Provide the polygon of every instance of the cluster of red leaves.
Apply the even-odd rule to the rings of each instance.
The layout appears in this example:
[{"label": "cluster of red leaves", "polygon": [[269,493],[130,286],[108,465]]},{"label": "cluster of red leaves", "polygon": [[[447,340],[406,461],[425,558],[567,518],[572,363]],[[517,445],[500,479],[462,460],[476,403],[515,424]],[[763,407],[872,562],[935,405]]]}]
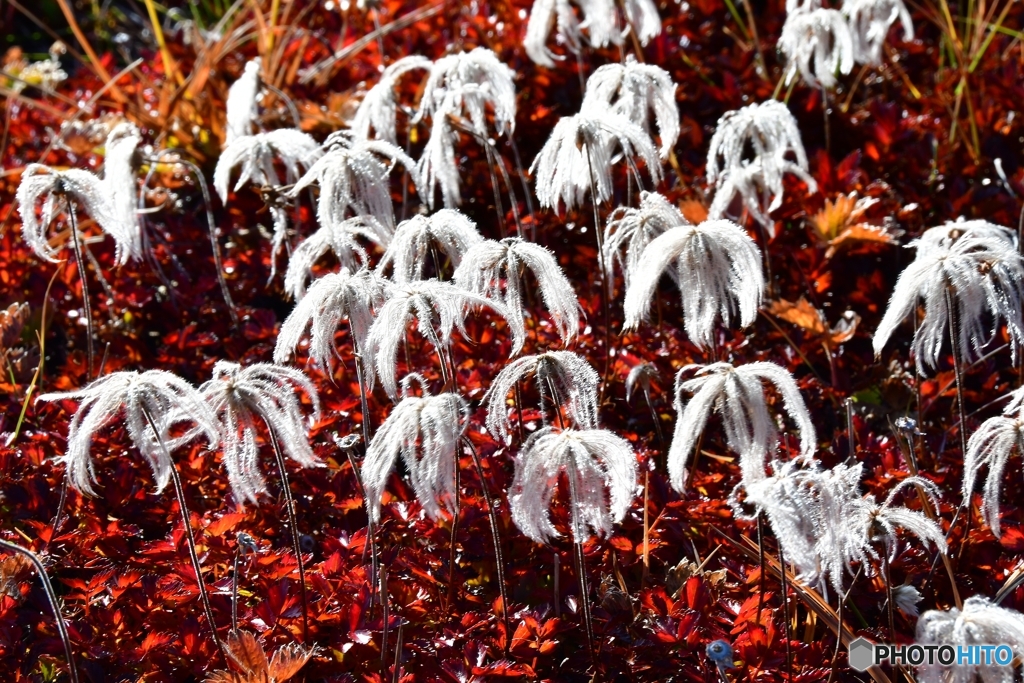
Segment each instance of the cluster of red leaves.
[{"label": "cluster of red leaves", "polygon": [[[703,648],[717,638],[734,644],[737,681],[822,680],[851,675],[831,629],[791,593],[789,663],[778,574],[759,575],[755,527],[735,520],[725,501],[739,475],[721,436],[712,425],[690,491],[681,497],[669,487],[654,418],[671,434],[673,372],[706,358],[684,338],[675,294],[666,287],[655,324],[620,336],[621,304],[612,302],[613,363],[601,421],[635,445],[647,486],[611,539],[591,541],[584,550],[592,594],[579,596],[570,541],[540,547],[516,532],[503,494],[512,479],[511,452],[482,433],[478,412],[470,432],[483,457],[483,483],[465,458],[458,529],[426,520],[403,478],[393,477],[376,534],[386,577],[387,612],[373,594],[364,507],[350,463],[334,439],[359,430],[359,402],[352,364],[341,364],[332,378],[311,367],[325,412],[310,438],[327,468],[290,472],[306,556],[312,657],[300,674],[308,680],[717,680]],[[899,62],[850,77],[830,99],[827,144],[820,92],[797,86],[790,96],[821,192],[810,196],[794,181],[776,215],[780,230],[769,246],[772,302],[750,329],[720,332],[719,355],[733,363],[772,359],[795,373],[819,431],[819,457],[830,465],[852,456],[865,463],[864,491],[882,495],[908,471],[891,425],[897,415],[919,417],[921,468],[944,492],[940,513],[947,528],[958,506],[962,464],[951,367],[918,382],[908,363],[909,328],[876,360],[869,341],[908,253],[894,245],[958,214],[1013,226],[1024,187],[1017,103],[1024,99],[1022,45],[998,34],[970,77],[972,106],[961,108],[955,70],[941,67],[943,32],[919,12],[916,39],[893,50]],[[262,647],[290,662],[297,651],[280,649],[301,638],[301,605],[280,499],[240,509],[231,501],[219,455],[196,447],[176,454],[222,639],[230,627],[232,578],[240,531],[255,538],[259,550],[239,557],[239,622],[265,644],[228,642],[250,653],[226,670],[202,620],[197,587],[173,498],[153,494],[153,482],[120,427],[108,430],[92,444],[102,496],[88,500],[71,491],[55,531],[63,473],[52,461],[63,452],[70,406],[29,403],[20,436],[0,451],[0,532],[43,555],[60,594],[84,681],[198,681],[219,669],[219,681],[274,679]],[[152,261],[112,270],[110,244],[94,247],[112,289],[92,302],[106,370],[163,368],[200,383],[220,357],[244,363],[269,360],[279,324],[290,308],[278,281],[266,285],[271,249],[255,225],[270,222],[255,191],[243,190],[215,214],[227,244],[225,264],[242,323],[234,328],[220,298],[195,184],[169,173],[155,182],[174,191],[181,206],[147,216]],[[59,269],[42,315],[53,266],[39,262],[21,241],[13,199],[21,167],[32,161],[96,169],[103,157],[88,150],[47,150],[57,118],[21,99],[7,99],[0,189],[0,304],[29,303],[4,317],[0,433],[14,432],[45,336],[45,364],[38,383],[45,391],[75,388],[86,382],[79,276],[72,262]],[[664,33],[644,50],[644,59],[668,69],[676,81],[684,131],[662,191],[698,217],[705,202],[702,177],[709,135],[722,113],[771,96],[781,67],[768,49],[771,80],[760,76],[722,1],[663,2]],[[518,146],[527,162],[539,150],[558,117],[576,112],[582,95],[572,58],[553,71],[534,66],[519,49],[528,2],[441,4],[438,12],[381,38],[388,58],[489,46],[519,73]],[[42,592],[22,562],[0,563],[0,667],[9,681],[42,680],[63,669],[61,646]],[[969,501],[949,539],[959,594],[994,595],[1024,552],[1019,464],[1009,468],[1003,485],[1004,537],[997,543]],[[525,223],[557,254],[579,294],[590,327],[575,348],[600,368],[607,356],[589,206],[576,215],[528,214]],[[318,83],[285,79],[306,128],[321,136],[376,74],[380,58],[374,40]],[[374,22],[357,11],[310,7],[300,20],[314,34],[293,34],[280,62],[310,65],[371,32]],[[509,355],[508,336],[498,323],[484,320],[454,346],[460,390],[476,403]],[[967,369],[967,430],[994,411],[989,403],[1020,383],[1005,347]],[[951,586],[930,551],[908,542],[891,563],[892,581],[920,587],[925,609],[952,605]],[[465,208],[488,237],[498,236],[485,157],[471,141],[462,140]],[[849,627],[872,638],[888,639],[884,581],[863,571],[850,590]],[[495,496],[506,565],[511,633],[502,622],[483,486]],[[161,57],[154,47],[137,73],[120,80],[120,91],[165,112],[149,84],[164,79]],[[657,366],[649,410],[637,395],[627,404],[623,380],[640,361]],[[780,33],[783,3],[772,0],[755,17],[767,49]],[[102,85],[82,69],[62,88],[71,101],[84,101]],[[214,76],[229,83],[255,48],[251,42],[228,53]],[[592,601],[598,654],[586,651],[580,599]],[[558,336],[541,316],[526,350],[555,348]],[[384,22],[416,10],[418,3],[390,0],[379,9]],[[413,364],[436,380],[430,346],[410,348]],[[390,404],[380,391],[370,398],[371,424],[381,425]],[[191,49],[168,38],[179,69],[188,70]],[[587,72],[619,54],[589,51],[581,62]],[[844,406],[850,396],[856,400],[852,455]],[[557,527],[567,532],[567,502],[559,495],[554,512]],[[852,211],[851,192],[879,200],[865,212]],[[897,639],[912,638],[914,621],[897,614]],[[965,110],[980,137],[975,148],[965,143]],[[995,176],[991,156],[1000,156],[1012,188]],[[303,206],[297,232],[312,230],[311,207]],[[341,358],[352,358],[347,332],[337,337]],[[629,190],[622,181],[612,204],[625,204]],[[768,555],[778,556],[773,538],[765,538]],[[1019,593],[1004,604],[1022,606]]]}]

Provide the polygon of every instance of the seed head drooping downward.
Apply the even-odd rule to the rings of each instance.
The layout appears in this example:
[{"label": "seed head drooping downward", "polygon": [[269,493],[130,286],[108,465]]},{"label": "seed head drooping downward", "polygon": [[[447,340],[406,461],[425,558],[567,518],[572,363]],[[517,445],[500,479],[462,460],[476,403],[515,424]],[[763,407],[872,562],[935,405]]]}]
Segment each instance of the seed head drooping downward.
[{"label": "seed head drooping downward", "polygon": [[1024,388],[1009,393],[1010,401],[1003,411],[1003,415],[987,419],[969,438],[964,463],[964,477],[962,491],[965,502],[970,500],[980,470],[987,465],[988,471],[983,490],[982,515],[997,538],[1001,537],[1000,512],[1000,498],[1003,476],[1007,463],[1015,448],[1019,450],[1024,442]]}]

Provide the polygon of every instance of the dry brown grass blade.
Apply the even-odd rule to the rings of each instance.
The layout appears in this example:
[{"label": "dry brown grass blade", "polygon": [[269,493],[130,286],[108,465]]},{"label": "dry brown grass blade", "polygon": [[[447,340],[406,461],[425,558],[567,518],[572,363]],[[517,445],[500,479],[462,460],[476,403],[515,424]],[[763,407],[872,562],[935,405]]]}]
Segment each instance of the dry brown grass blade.
[{"label": "dry brown grass blade", "polygon": [[[106,83],[111,82],[111,77],[101,62],[75,19],[73,11],[66,0],[57,0],[70,27],[77,40],[91,61],[91,65],[100,79]],[[110,89],[114,98],[123,104],[128,102],[127,96],[114,84]]]},{"label": "dry brown grass blade", "polygon": [[[786,575],[789,584],[808,608],[841,639],[842,645],[847,645],[856,638],[844,623],[840,630],[838,615],[818,592],[802,584],[792,572],[787,570]],[[733,547],[742,553],[753,563],[759,562],[758,545],[745,536],[741,536],[742,542],[734,539],[716,526],[710,526]],[[765,552],[766,568],[781,581],[782,571],[778,558]],[[886,674],[877,666],[872,666],[866,671],[876,683],[892,683]]]}]

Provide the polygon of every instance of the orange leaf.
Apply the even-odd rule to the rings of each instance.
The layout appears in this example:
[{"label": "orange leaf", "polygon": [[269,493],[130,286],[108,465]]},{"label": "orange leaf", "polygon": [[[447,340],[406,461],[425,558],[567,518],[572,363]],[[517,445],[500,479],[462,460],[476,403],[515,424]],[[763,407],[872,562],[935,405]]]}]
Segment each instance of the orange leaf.
[{"label": "orange leaf", "polygon": [[289,643],[278,650],[273,656],[270,665],[269,670],[274,683],[282,683],[293,677],[307,662],[314,654],[314,649],[306,650],[298,643]]},{"label": "orange leaf", "polygon": [[824,335],[827,329],[822,314],[802,295],[797,302],[793,303],[782,299],[772,302],[769,308],[769,312],[778,317],[816,335]]},{"label": "orange leaf", "polygon": [[225,642],[227,654],[235,665],[251,677],[261,674],[266,674],[269,669],[264,649],[252,634],[244,631],[234,631],[229,633]]}]

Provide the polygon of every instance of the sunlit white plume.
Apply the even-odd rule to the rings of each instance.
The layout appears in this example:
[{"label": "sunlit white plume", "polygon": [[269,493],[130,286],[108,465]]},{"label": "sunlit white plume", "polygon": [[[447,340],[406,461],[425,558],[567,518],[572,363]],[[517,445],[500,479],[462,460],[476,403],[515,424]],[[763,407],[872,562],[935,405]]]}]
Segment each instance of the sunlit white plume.
[{"label": "sunlit white plume", "polygon": [[375,137],[397,145],[396,124],[396,113],[397,107],[395,89],[399,78],[410,71],[417,69],[429,70],[433,62],[428,58],[417,55],[412,55],[400,59],[386,68],[377,84],[368,91],[361,102],[351,123],[351,129],[356,136],[362,139],[368,139],[372,130]]},{"label": "sunlit white plume", "polygon": [[313,276],[313,268],[316,262],[329,252],[333,254],[343,268],[355,273],[368,263],[370,257],[358,240],[364,239],[370,242],[380,244],[379,223],[358,216],[344,220],[338,225],[324,225],[302,242],[291,254],[284,280],[284,290],[295,299],[300,299],[305,295],[307,281]]},{"label": "sunlit white plume", "polygon": [[576,294],[553,254],[542,246],[517,238],[507,238],[500,242],[485,240],[477,243],[466,252],[454,275],[454,282],[461,287],[499,302],[507,309],[510,329],[513,335],[513,352],[520,350],[526,338],[523,305],[523,271],[528,269],[534,276],[539,286],[541,297],[564,344],[569,343],[575,336],[579,327],[580,307]]},{"label": "sunlit white plume", "polygon": [[598,68],[588,79],[581,109],[607,107],[631,121],[640,123],[649,131],[648,114],[653,114],[661,143],[659,156],[666,160],[680,133],[679,112],[675,96],[676,86],[668,72],[657,66],[638,62],[630,53],[624,63],[607,64]]},{"label": "sunlit white plume", "polygon": [[598,428],[598,374],[583,357],[569,351],[554,351],[536,355],[524,356],[509,362],[494,379],[483,400],[487,410],[486,427],[501,442],[507,442],[512,423],[507,406],[508,396],[518,382],[531,376],[535,378],[543,415],[546,402],[550,403],[554,412],[564,410],[576,427],[586,430]]},{"label": "sunlit white plume", "polygon": [[347,219],[349,213],[364,218],[368,225],[378,224],[375,241],[386,245],[395,228],[395,224],[389,177],[396,162],[400,162],[409,170],[414,169],[415,163],[404,151],[389,142],[356,137],[349,131],[339,131],[329,136],[323,145],[324,153],[295,185],[290,194],[293,198],[314,182],[320,189],[317,210],[318,221],[322,227],[338,227]]},{"label": "sunlit white plume", "polygon": [[113,128],[107,137],[105,147],[103,184],[110,199],[113,217],[120,226],[120,232],[127,244],[127,254],[122,254],[118,264],[122,264],[129,257],[137,260],[142,258],[143,244],[142,233],[137,214],[138,204],[138,184],[136,180],[134,160],[137,148],[141,141],[141,136],[137,127],[129,122],[122,122]]},{"label": "sunlit white plume", "polygon": [[181,423],[193,424],[199,428],[190,432],[190,436],[202,435],[211,444],[219,443],[216,417],[195,388],[176,374],[159,370],[150,370],[145,372],[118,371],[99,378],[79,390],[39,395],[38,401],[79,400],[79,405],[69,425],[66,454],[58,460],[65,465],[69,483],[77,490],[94,497],[95,469],[90,454],[91,441],[97,433],[123,415],[131,440],[153,470],[158,492],[164,488],[170,479],[173,466],[169,451],[184,443],[184,439],[172,440],[171,431]]},{"label": "sunlit white plume", "polygon": [[777,47],[785,56],[788,63],[785,79],[787,86],[798,72],[807,84],[814,87],[832,88],[836,85],[835,72],[849,74],[854,64],[853,40],[846,19],[839,10],[820,8],[803,9],[788,13]]},{"label": "sunlit white plume", "polygon": [[[368,448],[361,472],[361,477],[366,494],[366,506],[371,522],[376,523],[380,521],[380,499],[398,456],[402,457],[418,500],[428,515],[435,520],[440,518],[442,505],[454,515],[457,496],[455,472],[458,465],[459,442],[467,426],[470,410],[465,400],[455,393],[443,393],[433,396],[428,393],[424,377],[412,372],[402,380],[402,397],[374,436]],[[412,395],[412,381],[420,384],[422,396]]]},{"label": "sunlit white plume", "polygon": [[669,229],[650,242],[639,259],[625,295],[625,328],[635,328],[648,316],[651,301],[663,272],[671,266],[674,270],[673,278],[681,290],[685,331],[691,341],[703,348],[713,344],[716,322],[728,326],[737,312],[740,324],[746,326],[753,322],[763,295],[764,285],[760,252],[754,242],[742,228],[727,220],[708,220],[696,226],[684,224]]},{"label": "sunlit white plume", "polygon": [[432,280],[414,281],[392,287],[387,301],[379,310],[367,336],[364,358],[368,376],[368,385],[373,386],[373,369],[379,374],[381,383],[390,398],[397,399],[398,387],[396,362],[399,347],[405,342],[408,322],[415,318],[420,333],[432,344],[440,357],[446,353],[452,331],[457,327],[466,336],[465,319],[470,309],[485,306],[503,317],[508,317],[500,304],[446,282]]},{"label": "sunlit white plume", "polygon": [[637,461],[634,451],[627,441],[607,430],[593,429],[556,431],[546,426],[530,436],[523,445],[515,460],[515,476],[508,496],[513,521],[526,536],[539,543],[546,543],[553,537],[559,536],[550,519],[550,506],[561,472],[569,478],[570,498],[570,525],[575,542],[584,542],[594,534],[603,537],[610,535],[613,525],[623,519],[633,499],[636,487]]},{"label": "sunlit white plume", "polygon": [[315,281],[288,316],[281,328],[274,351],[274,362],[283,364],[297,347],[307,326],[311,326],[309,355],[324,371],[329,371],[332,358],[336,357],[335,335],[342,320],[347,319],[357,355],[366,345],[366,340],[376,312],[387,298],[390,283],[365,268],[353,273],[343,267],[340,272],[327,274]]},{"label": "sunlit white plume", "polygon": [[[316,388],[306,375],[297,370],[269,363],[258,363],[244,367],[234,362],[220,360],[214,366],[212,379],[202,385],[199,390],[218,419],[223,458],[233,496],[240,503],[246,501],[257,503],[259,494],[267,492],[266,483],[259,469],[258,428],[257,421],[263,422],[284,454],[303,467],[313,467],[321,464],[314,454],[308,440],[309,425],[319,419],[319,402]],[[311,415],[307,421],[295,389],[307,394],[311,402]]]},{"label": "sunlit white plume", "polygon": [[377,268],[379,275],[391,268],[391,281],[399,284],[422,279],[424,269],[433,256],[446,257],[456,269],[466,252],[483,239],[477,230],[474,222],[465,215],[455,209],[442,209],[429,216],[417,215],[400,223]]},{"label": "sunlit white plume", "polygon": [[[556,60],[562,61],[564,57],[555,55],[546,46],[553,28],[571,52],[578,54],[582,51],[583,29],[587,31],[587,41],[592,47],[599,48],[612,44],[622,45],[630,30],[634,31],[639,42],[645,46],[651,39],[660,35],[662,27],[656,4],[650,0],[626,0],[622,3],[623,17],[630,28],[620,29],[616,3],[608,0],[546,0],[536,0],[531,10],[523,45],[527,55],[536,63],[553,69]],[[575,6],[582,16],[582,21],[577,17]]]},{"label": "sunlit white plume", "polygon": [[[645,249],[656,238],[673,228],[691,225],[678,208],[662,195],[655,192],[641,191],[639,208],[625,207],[616,208],[611,215],[604,229],[604,259],[607,264],[618,264],[622,272],[625,285],[629,286],[631,279],[636,272]],[[670,270],[669,275],[676,278],[676,270]]]},{"label": "sunlit white plume", "polygon": [[433,62],[424,85],[424,91],[415,120],[420,120],[426,116],[455,115],[468,118],[475,133],[486,139],[489,135],[486,120],[487,104],[492,108],[496,134],[501,135],[512,132],[515,124],[516,105],[514,79],[515,71],[500,61],[495,53],[489,49],[478,47],[471,51],[445,56]]},{"label": "sunlit white plume", "polygon": [[[998,606],[984,596],[976,595],[964,601],[962,611],[952,607],[947,610],[930,610],[921,615],[917,622],[915,642],[924,645],[951,645],[955,647],[967,647],[990,644],[1002,644],[1010,647],[1011,653],[1024,651],[1024,615],[1014,610]],[[919,666],[918,674],[921,683],[1011,683],[1016,680],[1013,666],[964,662],[955,662],[947,668],[937,664]]]},{"label": "sunlit white plume", "polygon": [[261,58],[256,57],[246,63],[243,73],[229,88],[226,104],[226,127],[224,145],[228,146],[238,138],[250,135],[252,131],[252,126],[257,114],[257,99],[259,94],[260,80]]},{"label": "sunlit white plume", "polygon": [[812,177],[797,164],[783,158],[767,165],[771,172],[766,172],[766,166],[759,157],[749,161],[744,161],[740,166],[725,169],[719,178],[718,186],[707,215],[712,219],[725,217],[736,196],[740,197],[743,207],[747,209],[751,216],[768,230],[773,238],[776,232],[776,224],[769,214],[781,206],[784,194],[783,173],[792,173],[805,182],[810,192],[816,191],[817,187]]},{"label": "sunlit white plume", "polygon": [[[685,486],[687,462],[712,410],[720,414],[728,446],[740,456],[740,466],[744,484],[749,485],[765,478],[766,455],[776,446],[776,423],[769,412],[763,384],[766,380],[773,385],[783,401],[783,408],[800,430],[800,459],[809,461],[817,447],[814,424],[793,377],[785,368],[770,362],[756,362],[738,366],[720,362],[703,366],[688,364],[677,373],[674,406],[678,416],[668,458],[670,481],[676,490],[682,492]],[[688,402],[683,401],[683,392],[694,394]],[[695,376],[687,381],[683,378],[692,372]]]},{"label": "sunlit white plume", "polygon": [[632,168],[636,156],[643,160],[653,183],[657,185],[661,179],[660,161],[650,137],[642,128],[625,117],[599,105],[591,105],[579,114],[561,118],[554,128],[548,140],[533,162],[529,172],[534,175],[537,195],[542,207],[558,210],[559,202],[564,202],[566,209],[571,210],[582,203],[587,192],[593,190],[593,201],[604,202],[612,195],[612,164],[619,159],[616,150],[621,149],[622,155]]},{"label": "sunlit white plume", "polygon": [[908,9],[902,0],[843,0],[841,11],[846,18],[851,32],[854,58],[858,63],[872,65],[881,65],[883,46],[890,29],[897,20],[901,22],[905,41],[911,41],[914,37],[913,23]]},{"label": "sunlit white plume", "polygon": [[1024,387],[1009,393],[1010,401],[1001,415],[987,419],[970,437],[964,461],[964,477],[962,491],[965,503],[970,501],[980,469],[987,466],[988,471],[983,490],[982,514],[997,539],[1001,536],[1000,514],[1000,497],[1003,475],[1008,461],[1015,448],[1019,451],[1024,443]]},{"label": "sunlit white plume", "polygon": [[897,326],[909,315],[916,315],[918,301],[923,300],[925,314],[916,331],[913,346],[918,373],[924,376],[926,368],[936,368],[949,330],[950,312],[947,302],[952,302],[958,329],[958,348],[963,360],[975,360],[999,330],[999,320],[1005,321],[1011,341],[1010,347],[1015,361],[1017,347],[1024,343],[1022,304],[1024,297],[1024,262],[1016,249],[1013,234],[1009,229],[980,220],[966,221],[961,220],[930,229],[906,246],[917,249],[917,257],[899,276],[887,309],[873,339],[875,354],[879,355]]}]

